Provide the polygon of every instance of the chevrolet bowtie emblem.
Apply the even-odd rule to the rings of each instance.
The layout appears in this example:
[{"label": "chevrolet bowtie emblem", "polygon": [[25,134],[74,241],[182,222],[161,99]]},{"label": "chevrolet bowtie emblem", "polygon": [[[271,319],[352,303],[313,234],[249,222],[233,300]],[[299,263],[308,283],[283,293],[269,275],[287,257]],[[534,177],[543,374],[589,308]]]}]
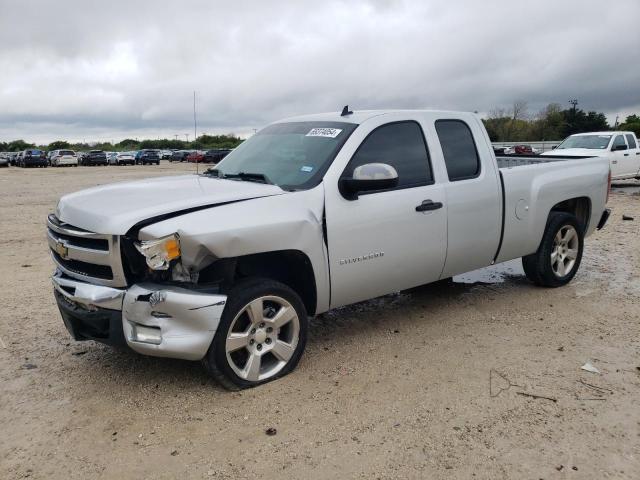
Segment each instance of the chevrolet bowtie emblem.
[{"label": "chevrolet bowtie emblem", "polygon": [[59,242],[56,242],[55,250],[58,255],[63,259],[66,259],[68,255],[68,249],[66,245],[62,242],[58,241]]}]

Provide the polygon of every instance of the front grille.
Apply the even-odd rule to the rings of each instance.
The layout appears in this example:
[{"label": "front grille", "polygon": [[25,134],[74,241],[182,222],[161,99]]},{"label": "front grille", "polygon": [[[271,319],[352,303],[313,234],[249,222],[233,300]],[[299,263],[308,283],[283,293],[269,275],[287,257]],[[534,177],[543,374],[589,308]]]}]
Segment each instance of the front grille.
[{"label": "front grille", "polygon": [[55,215],[49,215],[48,220],[48,228],[47,235],[52,257],[58,268],[71,277],[100,285],[119,287],[127,286],[123,270],[120,249],[120,237],[113,235],[95,233],[60,221]]},{"label": "front grille", "polygon": [[62,234],[49,229],[49,233],[53,236],[58,240],[64,240],[67,244],[83,248],[90,249],[105,251],[109,251],[109,244],[108,240],[88,238],[79,237],[75,237],[70,235]]},{"label": "front grille", "polygon": [[58,264],[62,266],[68,271],[83,276],[83,277],[98,278],[106,280],[113,280],[113,274],[112,269],[108,266],[97,265],[81,261],[64,259],[56,252],[52,251],[53,258]]}]

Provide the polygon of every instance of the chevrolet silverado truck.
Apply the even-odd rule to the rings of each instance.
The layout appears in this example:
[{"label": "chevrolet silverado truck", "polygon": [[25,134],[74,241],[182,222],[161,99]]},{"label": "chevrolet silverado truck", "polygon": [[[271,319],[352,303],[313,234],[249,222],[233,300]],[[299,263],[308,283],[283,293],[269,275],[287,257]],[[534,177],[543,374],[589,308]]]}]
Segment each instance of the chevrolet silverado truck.
[{"label": "chevrolet silverado truck", "polygon": [[348,111],[291,118],[268,125],[206,172],[100,186],[64,196],[48,219],[48,241],[56,270],[52,278],[55,297],[66,327],[75,339],[125,345],[142,354],[202,361],[206,369],[228,389],[252,387],[290,373],[300,360],[307,339],[308,318],[334,308],[444,279],[461,273],[521,257],[526,276],[539,286],[560,287],[572,280],[580,265],[585,238],[602,227],[608,218],[609,164],[605,158],[496,157],[480,118],[470,113],[426,111]]},{"label": "chevrolet silverado truck", "polygon": [[613,180],[631,179],[640,179],[640,146],[635,134],[630,131],[605,131],[601,132],[582,133],[569,136],[553,150],[541,154],[545,156],[561,155],[582,158],[597,156],[605,158],[609,161]]}]

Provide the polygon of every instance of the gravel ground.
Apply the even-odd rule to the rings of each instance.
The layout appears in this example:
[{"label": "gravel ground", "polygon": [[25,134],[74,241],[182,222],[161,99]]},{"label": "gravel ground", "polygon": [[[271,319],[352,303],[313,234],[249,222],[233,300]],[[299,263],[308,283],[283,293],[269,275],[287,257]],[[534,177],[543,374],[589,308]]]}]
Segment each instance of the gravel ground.
[{"label": "gravel ground", "polygon": [[[231,394],[210,381],[198,363],[144,357],[93,343],[71,341],[56,309],[49,278],[53,268],[45,242],[45,218],[62,194],[101,183],[192,170],[193,166],[163,164],[159,166],[0,170],[0,289],[5,293],[0,318],[0,478],[266,478],[403,478],[640,479],[640,404],[639,243],[640,207],[637,186],[620,186],[609,201],[614,213],[606,229],[588,238],[581,271],[569,286],[552,290],[536,288],[523,279],[518,261],[456,278],[454,284],[429,286],[333,311],[312,321],[309,344],[298,369],[290,376],[257,389]],[[588,373],[579,368],[589,360],[601,373]],[[622,221],[622,213],[635,217],[635,221]]]}]

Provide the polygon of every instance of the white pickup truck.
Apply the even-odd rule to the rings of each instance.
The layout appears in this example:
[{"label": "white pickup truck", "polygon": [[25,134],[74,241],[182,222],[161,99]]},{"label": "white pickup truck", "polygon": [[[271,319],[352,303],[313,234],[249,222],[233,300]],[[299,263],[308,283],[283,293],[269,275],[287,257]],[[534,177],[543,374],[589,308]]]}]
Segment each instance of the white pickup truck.
[{"label": "white pickup truck", "polygon": [[616,180],[629,179],[640,179],[640,146],[634,133],[629,131],[606,131],[602,132],[581,133],[569,136],[553,150],[543,153],[542,156],[551,156],[560,155],[578,158],[595,157],[602,157],[607,158],[610,164],[612,179]]},{"label": "white pickup truck", "polygon": [[607,219],[609,163],[603,158],[569,160],[565,157],[495,157],[482,121],[472,113],[425,111],[347,111],[290,118],[270,125],[243,143],[214,168],[203,173],[105,185],[64,196],[48,219],[48,240],[56,271],[52,277],[55,296],[65,325],[76,340],[91,339],[112,344],[124,344],[142,354],[202,361],[210,373],[228,388],[245,388],[275,379],[294,369],[306,344],[308,317],[345,305],[424,284],[521,256],[527,277],[540,286],[559,287],[570,281],[580,266],[584,238],[603,226]]}]

